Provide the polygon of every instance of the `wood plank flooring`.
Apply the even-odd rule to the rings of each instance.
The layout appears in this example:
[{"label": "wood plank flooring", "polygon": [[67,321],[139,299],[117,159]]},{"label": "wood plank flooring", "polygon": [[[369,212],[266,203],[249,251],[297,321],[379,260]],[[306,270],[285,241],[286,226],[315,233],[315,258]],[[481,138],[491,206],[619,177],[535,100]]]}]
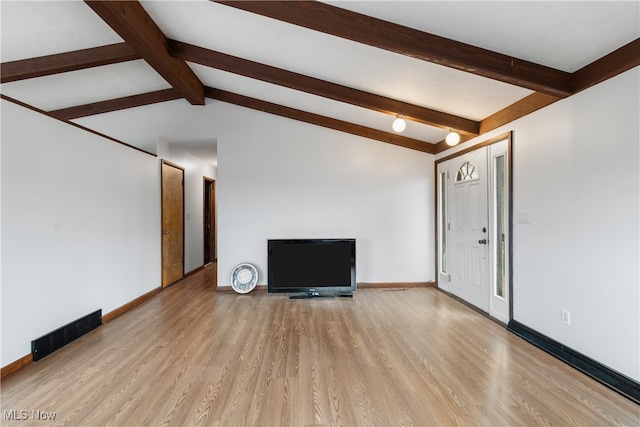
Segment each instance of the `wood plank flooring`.
[{"label": "wood plank flooring", "polygon": [[[2,380],[2,426],[54,425],[81,426],[449,426],[491,426],[574,425],[585,426],[640,425],[640,406],[534,347],[493,322],[433,288],[411,288],[404,290],[360,289],[353,298],[291,300],[286,296],[257,291],[245,295],[215,291],[215,266],[210,266],[160,293],[148,301],[45,358]],[[37,420],[34,413],[55,414],[55,420]]]}]

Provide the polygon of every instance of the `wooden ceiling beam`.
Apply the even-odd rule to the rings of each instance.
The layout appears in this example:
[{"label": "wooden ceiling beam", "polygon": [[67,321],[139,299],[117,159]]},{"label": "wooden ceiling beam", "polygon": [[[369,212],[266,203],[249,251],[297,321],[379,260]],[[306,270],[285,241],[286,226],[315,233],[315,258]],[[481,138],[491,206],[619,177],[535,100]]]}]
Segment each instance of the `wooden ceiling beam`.
[{"label": "wooden ceiling beam", "polygon": [[[537,110],[547,106],[557,101],[562,98],[535,92],[530,95],[491,115],[484,119],[480,123],[480,135],[487,133],[499,127],[529,114]],[[444,139],[436,144],[434,150],[436,154],[445,151],[451,148]],[[460,144],[473,138],[462,134]]]},{"label": "wooden ceiling beam", "polygon": [[167,50],[167,39],[160,29],[147,13],[141,4],[136,1],[92,1],[86,0],[85,3],[90,7],[146,61],[179,93],[193,105],[204,105],[204,86],[195,74],[184,61],[170,56]]},{"label": "wooden ceiling beam", "polygon": [[209,87],[205,87],[205,94],[209,98],[256,110],[327,128],[387,143],[427,153],[434,154],[434,145],[426,142],[371,128],[327,117],[249,97]]},{"label": "wooden ceiling beam", "polygon": [[0,67],[1,78],[0,83],[6,83],[50,75],[123,62],[141,58],[127,43],[118,43],[109,45],[44,56],[33,58],[2,63]]},{"label": "wooden ceiling beam", "polygon": [[[640,39],[637,39],[618,49],[571,74],[573,93],[577,93],[640,65]],[[491,131],[501,126],[532,113],[561,99],[556,96],[536,92],[487,117],[481,121],[479,131],[481,135]],[[435,154],[442,152],[451,148],[444,140],[435,144]],[[461,142],[469,140],[468,136],[462,135]]]},{"label": "wooden ceiling beam", "polygon": [[565,72],[488,50],[354,12],[317,1],[222,1],[211,0],[218,3],[364,44],[500,81],[550,95],[561,97],[569,96],[572,92],[570,73]]},{"label": "wooden ceiling beam", "polygon": [[183,97],[172,88],[163,90],[140,94],[109,100],[66,108],[47,112],[47,114],[61,120],[70,120],[84,117],[99,114],[163,102],[179,99]]},{"label": "wooden ceiling beam", "polygon": [[479,134],[479,123],[475,121],[363,91],[274,67],[248,60],[177,41],[169,40],[169,51],[172,56],[188,61],[240,75],[312,94],[391,115],[401,114],[408,120],[445,129],[455,129],[464,134],[474,136]]},{"label": "wooden ceiling beam", "polygon": [[572,85],[575,93],[579,92],[635,67],[640,65],[640,38],[635,40],[603,57],[586,66],[572,74]]},{"label": "wooden ceiling beam", "polygon": [[549,105],[559,100],[560,98],[540,93],[533,93],[484,119],[480,122],[480,134],[484,134],[498,128],[503,125],[525,116]]}]

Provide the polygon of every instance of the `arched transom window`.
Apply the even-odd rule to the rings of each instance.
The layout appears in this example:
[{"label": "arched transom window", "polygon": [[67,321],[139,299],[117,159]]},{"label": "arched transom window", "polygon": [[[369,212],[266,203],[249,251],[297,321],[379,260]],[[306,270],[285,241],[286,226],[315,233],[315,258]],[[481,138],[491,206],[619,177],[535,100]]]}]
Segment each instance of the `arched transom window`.
[{"label": "arched transom window", "polygon": [[479,178],[477,169],[475,165],[471,162],[466,161],[462,164],[459,169],[456,175],[455,182],[460,182],[472,180]]}]

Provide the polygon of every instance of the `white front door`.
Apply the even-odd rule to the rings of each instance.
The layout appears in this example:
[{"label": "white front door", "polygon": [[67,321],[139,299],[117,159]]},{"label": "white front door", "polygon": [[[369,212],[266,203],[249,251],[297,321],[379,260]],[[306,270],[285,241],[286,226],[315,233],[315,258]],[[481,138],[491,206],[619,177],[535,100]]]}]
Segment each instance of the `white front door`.
[{"label": "white front door", "polygon": [[509,137],[441,162],[437,163],[437,253],[438,287],[459,297],[504,323],[508,323],[511,315],[510,258],[510,184]]},{"label": "white front door", "polygon": [[450,243],[449,247],[451,280],[449,286],[450,292],[488,313],[490,308],[490,266],[488,209],[487,176],[487,148],[483,147],[450,160],[449,167],[450,176],[449,183],[449,203]]}]

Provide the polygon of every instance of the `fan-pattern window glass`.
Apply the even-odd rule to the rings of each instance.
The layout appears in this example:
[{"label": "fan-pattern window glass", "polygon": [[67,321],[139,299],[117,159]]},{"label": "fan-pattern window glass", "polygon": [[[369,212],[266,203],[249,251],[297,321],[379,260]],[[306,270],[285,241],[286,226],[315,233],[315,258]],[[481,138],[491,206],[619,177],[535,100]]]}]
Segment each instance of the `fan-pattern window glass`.
[{"label": "fan-pattern window glass", "polygon": [[456,182],[461,182],[471,180],[478,179],[478,172],[476,167],[473,163],[469,162],[465,162],[459,169],[456,175]]}]

